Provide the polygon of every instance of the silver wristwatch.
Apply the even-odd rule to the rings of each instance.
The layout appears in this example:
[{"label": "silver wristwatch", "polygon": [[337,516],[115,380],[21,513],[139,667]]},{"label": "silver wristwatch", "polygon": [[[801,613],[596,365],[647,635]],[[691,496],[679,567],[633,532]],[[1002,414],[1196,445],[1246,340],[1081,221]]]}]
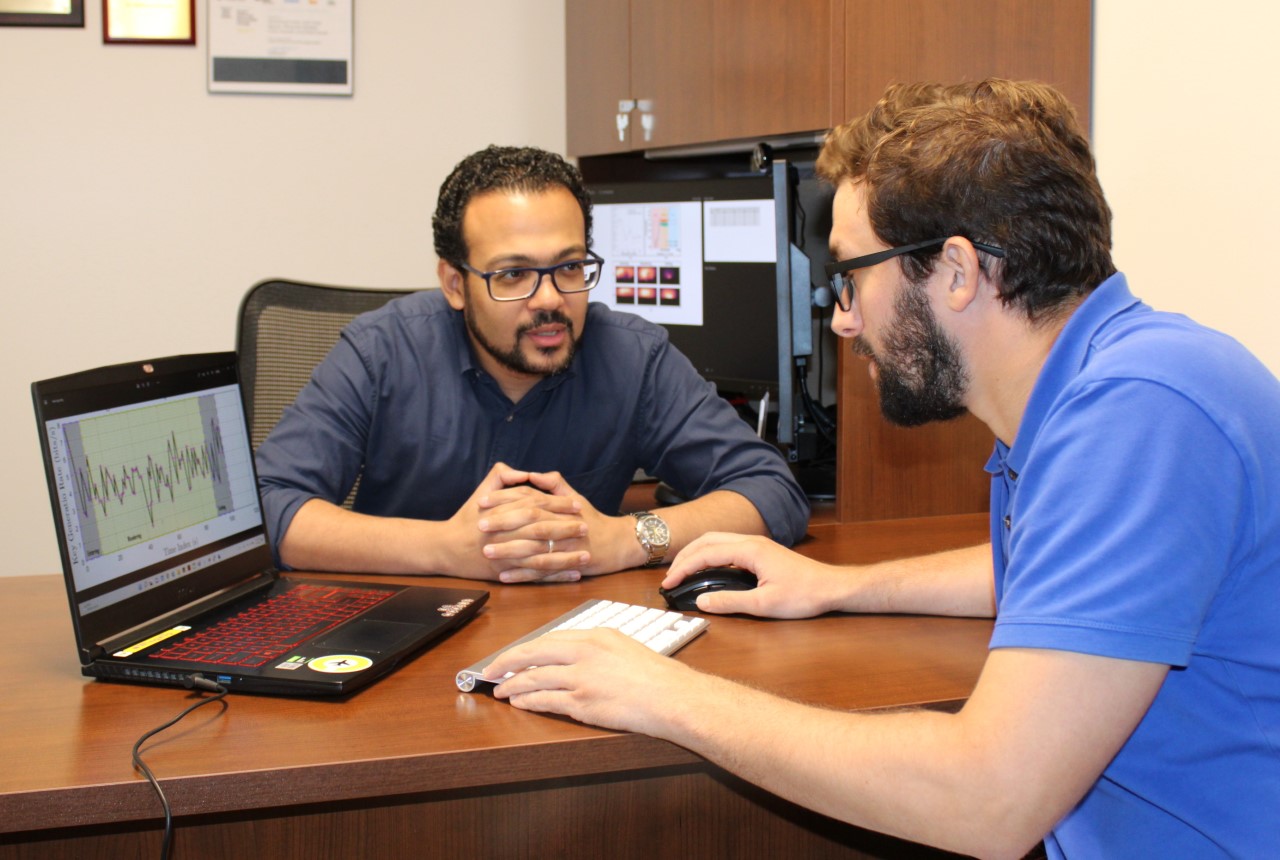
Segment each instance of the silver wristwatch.
[{"label": "silver wristwatch", "polygon": [[670,535],[668,526],[662,518],[651,512],[645,511],[631,513],[637,520],[635,530],[636,537],[644,550],[649,554],[644,566],[649,567],[661,564],[665,558],[670,542]]}]

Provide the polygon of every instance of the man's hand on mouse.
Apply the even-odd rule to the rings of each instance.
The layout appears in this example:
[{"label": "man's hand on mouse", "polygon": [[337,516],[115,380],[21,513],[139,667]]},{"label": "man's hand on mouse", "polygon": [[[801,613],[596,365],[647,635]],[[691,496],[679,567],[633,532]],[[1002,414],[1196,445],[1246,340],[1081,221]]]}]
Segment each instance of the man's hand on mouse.
[{"label": "man's hand on mouse", "polygon": [[789,619],[813,617],[839,607],[834,604],[838,595],[843,593],[834,577],[850,575],[831,566],[805,558],[765,537],[712,532],[696,538],[675,557],[661,586],[670,589],[695,572],[710,567],[734,566],[753,572],[759,580],[756,588],[743,591],[724,590],[703,594],[696,599],[699,611],[718,614],[744,613],[764,617]]}]

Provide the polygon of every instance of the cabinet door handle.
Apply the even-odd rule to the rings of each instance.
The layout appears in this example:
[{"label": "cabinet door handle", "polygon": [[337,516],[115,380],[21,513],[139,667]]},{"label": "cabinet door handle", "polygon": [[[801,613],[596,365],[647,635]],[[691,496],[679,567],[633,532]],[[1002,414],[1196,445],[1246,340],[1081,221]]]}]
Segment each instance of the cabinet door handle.
[{"label": "cabinet door handle", "polygon": [[640,112],[641,126],[643,130],[643,138],[646,143],[652,140],[652,133],[656,122],[656,118],[653,112],[653,101],[649,99],[640,99],[635,102],[636,107]]},{"label": "cabinet door handle", "polygon": [[618,112],[616,116],[616,124],[620,142],[625,142],[626,138],[626,130],[629,124],[629,113],[636,108],[636,101],[633,99],[623,99],[618,101]]}]

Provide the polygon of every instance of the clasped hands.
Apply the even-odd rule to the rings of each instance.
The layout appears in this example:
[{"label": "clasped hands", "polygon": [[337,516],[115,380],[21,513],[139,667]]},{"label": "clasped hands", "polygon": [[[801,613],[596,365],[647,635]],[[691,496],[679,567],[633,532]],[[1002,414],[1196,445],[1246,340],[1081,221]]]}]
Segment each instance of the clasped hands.
[{"label": "clasped hands", "polygon": [[621,541],[632,535],[622,518],[603,515],[571,487],[558,472],[543,473],[522,471],[498,462],[451,520],[471,538],[463,544],[478,548],[481,558],[476,573],[480,578],[496,579],[504,583],[576,581],[583,576],[609,572],[625,566],[619,559]]}]

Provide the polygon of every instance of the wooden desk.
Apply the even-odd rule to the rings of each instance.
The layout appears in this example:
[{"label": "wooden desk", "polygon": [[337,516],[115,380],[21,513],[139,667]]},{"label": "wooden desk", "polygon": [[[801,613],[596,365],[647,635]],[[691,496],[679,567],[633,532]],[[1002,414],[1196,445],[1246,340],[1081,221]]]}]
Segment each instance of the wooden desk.
[{"label": "wooden desk", "polygon": [[[462,694],[453,685],[454,672],[590,597],[657,605],[657,571],[627,571],[566,586],[491,586],[491,602],[473,622],[369,688],[344,700],[307,700],[231,695],[224,710],[211,704],[148,743],[144,757],[163,783],[176,817],[175,855],[181,860],[206,857],[599,857],[682,852],[690,857],[942,856],[822,818],[747,785],[681,748],[643,736],[601,731],[564,719],[521,712],[485,694]],[[0,639],[9,666],[0,702],[0,858],[154,857],[160,849],[159,803],[151,788],[131,767],[130,747],[142,733],[170,719],[195,696],[181,690],[94,682],[79,675],[60,577],[0,578]],[[843,710],[911,705],[957,707],[971,691],[985,658],[990,621],[878,616],[830,616],[797,622],[715,617],[708,632],[679,653],[675,659],[803,701]],[[985,518],[973,515],[814,528],[802,551],[821,560],[867,561],[976,543],[985,538]]]}]

